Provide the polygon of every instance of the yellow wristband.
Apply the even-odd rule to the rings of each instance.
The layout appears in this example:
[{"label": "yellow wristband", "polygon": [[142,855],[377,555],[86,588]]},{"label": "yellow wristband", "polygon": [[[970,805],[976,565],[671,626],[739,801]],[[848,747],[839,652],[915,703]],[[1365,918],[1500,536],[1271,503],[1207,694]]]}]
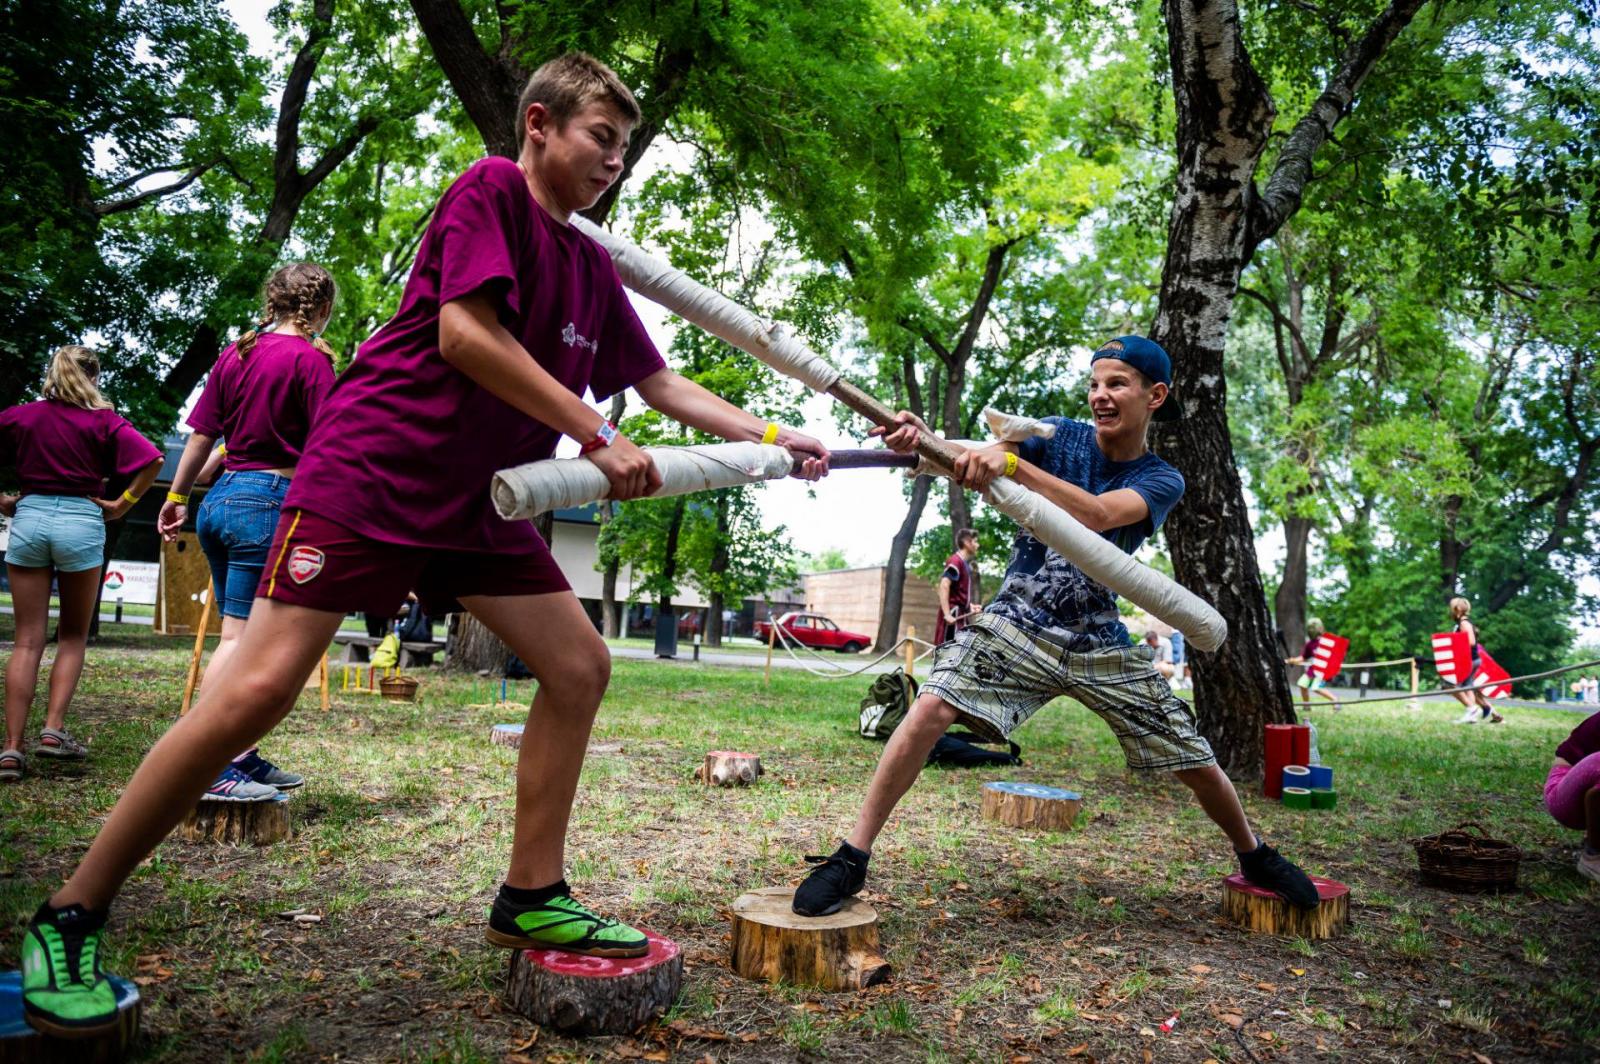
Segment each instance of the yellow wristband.
[{"label": "yellow wristband", "polygon": [[182,494],[169,490],[166,494],[166,501],[181,505],[187,505],[189,501],[190,496],[186,494]]},{"label": "yellow wristband", "polygon": [[136,504],[140,501],[140,496],[135,496],[129,491],[125,490],[122,494],[121,498],[132,504]]},{"label": "yellow wristband", "polygon": [[766,427],[761,440],[761,444],[773,444],[776,440],[781,430],[777,424],[769,422]]},{"label": "yellow wristband", "polygon": [[1007,452],[1003,476],[1012,477],[1016,473],[1019,462],[1019,456],[1013,452]]},{"label": "yellow wristband", "polygon": [[225,444],[219,444],[216,450],[217,453],[225,457],[227,453],[227,449]]}]

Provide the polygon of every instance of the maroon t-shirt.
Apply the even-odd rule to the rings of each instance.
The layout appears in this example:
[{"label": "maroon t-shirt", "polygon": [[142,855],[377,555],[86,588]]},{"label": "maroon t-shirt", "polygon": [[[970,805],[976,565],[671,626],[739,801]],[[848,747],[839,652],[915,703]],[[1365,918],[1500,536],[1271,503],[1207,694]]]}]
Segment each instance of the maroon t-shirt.
[{"label": "maroon t-shirt", "polygon": [[107,480],[130,478],[163,453],[114,410],[106,408],[89,410],[51,398],[11,407],[0,414],[0,461],[15,464],[22,494],[105,497]]},{"label": "maroon t-shirt", "polygon": [[559,433],[496,398],[446,362],[439,350],[439,315],[443,303],[483,290],[499,304],[499,320],[540,365],[577,396],[588,387],[599,401],[650,376],[666,366],[627,299],[610,258],[597,243],[550,217],[531,195],[520,168],[507,158],[483,158],[453,183],[441,199],[422,241],[398,311],[359,351],[322,406],[284,505],[321,514],[372,538],[392,543],[459,550],[530,552],[539,540],[530,522],[499,519],[491,503],[490,482],[496,470],[552,456]]},{"label": "maroon t-shirt", "polygon": [[333,385],[334,376],[329,358],[299,336],[267,334],[260,337],[247,355],[241,360],[234,345],[229,345],[214,364],[200,397],[187,421],[200,434],[226,440],[225,468],[231,471],[265,470],[298,466],[317,410]]},{"label": "maroon t-shirt", "polygon": [[1573,730],[1568,737],[1556,748],[1555,755],[1565,760],[1574,766],[1587,757],[1600,751],[1600,712],[1590,715]]},{"label": "maroon t-shirt", "polygon": [[[959,617],[969,611],[971,603],[971,568],[964,555],[958,550],[948,558],[941,578],[950,580],[949,602],[951,611]],[[941,610],[935,624],[935,643],[942,643],[952,627]],[[966,621],[958,620],[952,628],[958,629],[966,626]]]}]

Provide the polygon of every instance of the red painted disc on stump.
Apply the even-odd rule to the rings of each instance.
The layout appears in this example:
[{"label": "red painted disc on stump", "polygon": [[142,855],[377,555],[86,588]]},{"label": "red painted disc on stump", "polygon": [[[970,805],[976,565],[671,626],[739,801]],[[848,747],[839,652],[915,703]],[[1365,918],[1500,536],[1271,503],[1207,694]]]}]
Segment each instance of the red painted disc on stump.
[{"label": "red painted disc on stump", "polygon": [[528,962],[559,975],[592,978],[614,978],[638,973],[670,960],[679,954],[679,946],[673,941],[641,928],[649,943],[649,950],[644,956],[628,958],[594,957],[555,949],[525,950],[524,955]]},{"label": "red painted disc on stump", "polygon": [[[1271,891],[1252,884],[1239,873],[1234,873],[1225,877],[1225,883],[1231,889],[1260,898],[1280,899],[1278,895]],[[1344,883],[1312,875],[1310,879],[1318,891],[1319,902],[1349,894],[1349,889]]]}]

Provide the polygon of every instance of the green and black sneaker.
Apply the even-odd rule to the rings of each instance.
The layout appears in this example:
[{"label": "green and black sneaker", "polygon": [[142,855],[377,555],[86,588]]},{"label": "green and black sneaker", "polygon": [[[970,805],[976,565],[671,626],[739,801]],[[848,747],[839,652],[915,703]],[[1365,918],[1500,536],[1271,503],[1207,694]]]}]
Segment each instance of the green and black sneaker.
[{"label": "green and black sneaker", "polygon": [[535,904],[521,904],[508,898],[504,889],[498,894],[491,909],[486,937],[491,944],[508,948],[551,949],[598,957],[638,957],[648,953],[648,940],[643,933],[621,922],[595,914],[573,898],[564,881],[555,886],[553,895]]},{"label": "green and black sneaker", "polygon": [[43,904],[26,929],[21,948],[24,1011],[27,1022],[36,1029],[61,1038],[86,1038],[118,1025],[115,988],[101,971],[98,954],[106,913],[92,913],[75,904],[56,911]]}]

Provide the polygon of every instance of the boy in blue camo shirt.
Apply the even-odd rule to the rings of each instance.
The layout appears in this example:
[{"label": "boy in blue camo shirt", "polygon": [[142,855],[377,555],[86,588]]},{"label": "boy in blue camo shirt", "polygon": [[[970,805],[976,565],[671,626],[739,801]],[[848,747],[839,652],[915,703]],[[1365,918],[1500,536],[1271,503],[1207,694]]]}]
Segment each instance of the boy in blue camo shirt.
[{"label": "boy in blue camo shirt", "polygon": [[[885,748],[853,830],[831,856],[806,858],[818,865],[795,892],[794,912],[811,917],[833,913],[864,886],[871,846],[897,803],[914,782],[939,736],[957,721],[985,738],[1002,740],[1056,696],[1071,696],[1104,719],[1116,734],[1131,769],[1171,772],[1192,791],[1206,813],[1229,838],[1246,879],[1305,909],[1317,907],[1317,891],[1306,874],[1254,835],[1235,790],[1196,728],[1192,712],[1153,667],[1150,649],[1131,646],[1112,591],[1092,580],[1072,563],[1024,531],[1018,533],[1004,583],[985,611],[937,653],[930,679]],[[998,476],[1012,476],[1130,554],[1159,528],[1185,491],[1183,476],[1147,448],[1148,423],[1181,416],[1171,393],[1171,362],[1163,347],[1144,337],[1123,336],[1104,344],[1093,356],[1089,400],[1093,423],[1051,417],[1055,435],[964,451],[954,469],[964,488],[982,491]],[[910,451],[926,425],[903,411],[884,441],[895,450]]]}]

